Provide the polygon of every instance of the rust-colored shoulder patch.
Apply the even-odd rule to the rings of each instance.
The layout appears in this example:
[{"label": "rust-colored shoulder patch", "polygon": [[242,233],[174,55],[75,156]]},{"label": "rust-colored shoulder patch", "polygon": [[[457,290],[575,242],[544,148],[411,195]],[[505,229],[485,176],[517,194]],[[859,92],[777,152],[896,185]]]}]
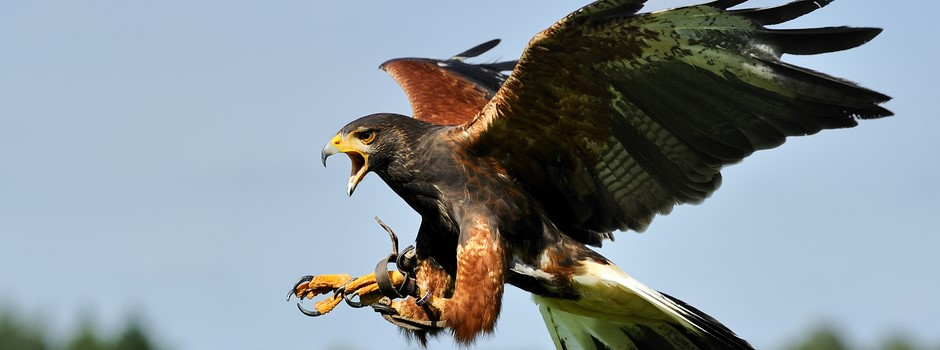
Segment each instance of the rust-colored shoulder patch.
[{"label": "rust-colored shoulder patch", "polygon": [[468,122],[477,114],[488,101],[488,91],[484,88],[476,85],[457,73],[439,65],[439,61],[424,59],[397,59],[385,63],[381,66],[398,82],[406,94],[413,109],[413,115],[416,119],[440,125],[456,125]]}]

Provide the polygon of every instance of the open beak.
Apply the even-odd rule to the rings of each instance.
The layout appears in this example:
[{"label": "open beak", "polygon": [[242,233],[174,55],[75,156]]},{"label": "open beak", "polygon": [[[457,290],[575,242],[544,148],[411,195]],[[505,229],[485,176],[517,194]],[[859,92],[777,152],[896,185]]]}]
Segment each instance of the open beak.
[{"label": "open beak", "polygon": [[368,171],[368,154],[362,151],[354,146],[355,142],[351,142],[343,138],[343,134],[337,134],[323,149],[321,153],[321,160],[326,167],[326,161],[329,156],[339,153],[344,153],[348,155],[351,161],[352,169],[347,188],[347,195],[351,196],[358,184]]}]

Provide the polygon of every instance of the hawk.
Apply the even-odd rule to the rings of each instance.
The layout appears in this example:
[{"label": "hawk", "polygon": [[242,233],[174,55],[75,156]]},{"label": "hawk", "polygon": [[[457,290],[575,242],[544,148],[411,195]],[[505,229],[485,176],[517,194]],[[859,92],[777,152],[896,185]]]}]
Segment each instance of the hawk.
[{"label": "hawk", "polygon": [[783,54],[811,55],[848,49],[864,44],[882,32],[876,28],[831,27],[806,29],[768,29],[827,5],[832,0],[797,0],[777,7],[730,9],[744,0],[719,0],[704,4],[639,14],[643,0],[601,0],[583,7],[534,36],[517,62],[470,64],[464,61],[493,47],[495,40],[446,60],[410,58],[391,60],[382,66],[403,87],[413,107],[414,117],[384,113],[365,116],[344,126],[323,148],[322,159],[342,152],[351,159],[352,169],[346,191],[350,196],[367,173],[375,173],[422,217],[414,247],[397,271],[383,271],[354,279],[347,275],[305,276],[290,292],[301,299],[332,292],[333,296],[317,303],[309,315],[323,315],[349,296],[359,296],[359,305],[372,305],[385,317],[419,339],[445,331],[464,345],[495,329],[505,283],[532,293],[558,349],[751,349],[750,345],[707,314],[635,280],[595,250],[616,231],[644,231],[655,216],[667,214],[677,204],[700,203],[719,187],[722,167],[737,163],[754,152],[780,146],[788,136],[812,135],[824,129],[854,127],[859,120],[893,115],[880,105],[891,98],[848,81],[780,61]]}]

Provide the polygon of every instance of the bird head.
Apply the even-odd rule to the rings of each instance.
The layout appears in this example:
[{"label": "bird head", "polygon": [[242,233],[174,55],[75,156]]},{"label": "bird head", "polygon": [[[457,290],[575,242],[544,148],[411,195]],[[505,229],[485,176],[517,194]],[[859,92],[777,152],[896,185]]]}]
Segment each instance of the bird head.
[{"label": "bird head", "polygon": [[344,152],[350,159],[352,168],[347,187],[347,194],[351,196],[358,184],[368,172],[377,172],[382,175],[394,159],[399,158],[399,154],[406,146],[409,139],[409,131],[416,121],[410,117],[394,114],[373,114],[358,119],[344,126],[324,147],[321,154],[322,161],[325,167],[328,156]]}]

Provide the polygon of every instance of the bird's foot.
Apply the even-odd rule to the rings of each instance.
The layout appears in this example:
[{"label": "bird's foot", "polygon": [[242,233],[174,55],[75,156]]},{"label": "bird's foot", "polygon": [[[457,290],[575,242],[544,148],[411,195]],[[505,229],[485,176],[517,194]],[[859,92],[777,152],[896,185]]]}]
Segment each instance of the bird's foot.
[{"label": "bird's foot", "polygon": [[[333,310],[340,302],[345,300],[347,304],[353,307],[362,307],[374,304],[384,297],[376,280],[374,273],[353,279],[350,275],[344,274],[305,276],[298,281],[291,290],[287,298],[294,296],[301,300],[310,299],[322,294],[333,293],[333,295],[316,303],[313,310],[304,309],[299,302],[298,307],[304,315],[313,317],[325,314]],[[401,285],[405,280],[405,276],[397,271],[388,271],[389,281],[394,285]]]},{"label": "bird's foot", "polygon": [[[387,315],[394,312],[390,307],[392,299],[405,298],[409,296],[418,297],[417,305],[422,305],[430,299],[430,293],[419,294],[415,279],[411,276],[414,272],[416,261],[416,253],[413,247],[409,247],[399,255],[397,235],[376,216],[376,221],[384,228],[389,235],[392,245],[392,250],[390,254],[376,265],[375,272],[355,279],[346,274],[321,275],[317,276],[304,276],[293,286],[288,295],[288,301],[292,295],[303,301],[305,299],[312,299],[319,295],[333,292],[332,296],[317,302],[314,306],[314,310],[305,310],[299,302],[298,307],[305,315],[313,317],[322,315],[331,311],[343,300],[352,307],[358,308],[372,305],[379,312]],[[390,271],[386,270],[389,263],[395,263],[398,269]],[[385,303],[379,303],[384,298]]]},{"label": "bird's foot", "polygon": [[308,275],[301,278],[295,284],[289,293],[287,298],[289,301],[291,296],[295,296],[302,301],[305,299],[311,299],[318,295],[325,294],[333,292],[332,297],[317,302],[312,310],[304,309],[299,302],[298,307],[305,315],[312,316],[319,316],[329,312],[339,304],[343,299],[341,293],[336,293],[338,290],[352,281],[352,276],[345,274],[335,274],[333,275],[324,275],[314,276]]}]

